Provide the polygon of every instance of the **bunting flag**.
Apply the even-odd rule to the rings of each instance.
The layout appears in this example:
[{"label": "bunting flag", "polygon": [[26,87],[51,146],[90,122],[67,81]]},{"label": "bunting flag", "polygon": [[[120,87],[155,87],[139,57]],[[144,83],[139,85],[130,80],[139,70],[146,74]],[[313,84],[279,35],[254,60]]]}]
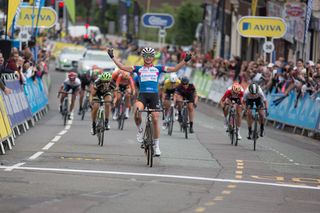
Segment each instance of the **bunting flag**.
[{"label": "bunting flag", "polygon": [[72,23],[75,23],[75,18],[76,14],[75,9],[75,0],[64,0],[64,3],[70,18]]},{"label": "bunting flag", "polygon": [[19,6],[21,1],[19,0],[11,0],[9,1],[8,2],[8,13],[6,27],[6,34],[8,33],[13,23],[13,20],[16,14],[16,12]]}]

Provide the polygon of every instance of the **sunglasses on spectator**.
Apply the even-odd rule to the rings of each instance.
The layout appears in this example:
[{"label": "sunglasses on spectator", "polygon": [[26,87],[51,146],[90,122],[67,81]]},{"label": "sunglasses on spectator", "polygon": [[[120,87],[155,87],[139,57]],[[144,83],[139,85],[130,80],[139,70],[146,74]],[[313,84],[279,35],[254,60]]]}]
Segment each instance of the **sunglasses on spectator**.
[{"label": "sunglasses on spectator", "polygon": [[148,53],[143,54],[143,57],[146,58],[150,58],[154,57],[154,54]]}]

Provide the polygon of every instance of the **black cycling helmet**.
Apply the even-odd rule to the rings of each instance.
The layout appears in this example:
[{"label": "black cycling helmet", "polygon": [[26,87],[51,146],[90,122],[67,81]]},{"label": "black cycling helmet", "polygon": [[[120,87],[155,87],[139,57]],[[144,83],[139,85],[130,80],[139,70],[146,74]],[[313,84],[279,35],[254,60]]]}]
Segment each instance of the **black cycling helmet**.
[{"label": "black cycling helmet", "polygon": [[252,94],[257,94],[258,92],[258,85],[255,83],[253,83],[249,85],[249,92]]},{"label": "black cycling helmet", "polygon": [[181,83],[185,85],[189,84],[189,78],[185,76],[184,75],[181,79]]}]

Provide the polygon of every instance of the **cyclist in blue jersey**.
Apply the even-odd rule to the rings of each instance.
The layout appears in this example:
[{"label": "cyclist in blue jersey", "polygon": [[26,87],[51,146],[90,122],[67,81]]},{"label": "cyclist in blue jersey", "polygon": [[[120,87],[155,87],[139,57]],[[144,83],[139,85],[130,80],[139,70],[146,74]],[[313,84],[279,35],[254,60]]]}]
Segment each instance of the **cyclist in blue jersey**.
[{"label": "cyclist in blue jersey", "polygon": [[[108,53],[118,67],[122,70],[129,72],[137,73],[139,77],[139,82],[140,90],[139,95],[134,107],[134,114],[136,115],[136,110],[143,110],[147,106],[152,109],[159,109],[159,97],[158,93],[159,79],[161,73],[177,72],[181,68],[186,65],[187,62],[191,60],[192,55],[190,53],[186,54],[186,57],[178,64],[174,67],[160,66],[154,66],[153,62],[155,55],[155,49],[147,47],[142,50],[141,54],[144,60],[144,66],[125,66],[116,59],[114,58],[113,49],[108,49]],[[159,114],[158,112],[153,112],[152,115],[153,121],[154,147],[155,152],[155,156],[160,156],[161,152],[159,146],[159,142],[160,130],[158,122]],[[135,122],[138,128],[137,140],[139,143],[143,143],[143,129],[141,125],[142,120],[140,112],[137,117],[135,115]]]}]

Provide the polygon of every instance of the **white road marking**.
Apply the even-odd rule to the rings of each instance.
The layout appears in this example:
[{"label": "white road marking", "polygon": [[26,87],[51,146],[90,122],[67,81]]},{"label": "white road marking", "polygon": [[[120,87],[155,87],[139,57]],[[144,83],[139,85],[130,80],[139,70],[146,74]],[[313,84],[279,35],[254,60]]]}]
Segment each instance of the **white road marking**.
[{"label": "white road marking", "polygon": [[67,130],[63,130],[57,134],[61,135],[65,135],[63,134],[67,133]]},{"label": "white road marking", "polygon": [[71,126],[69,125],[68,124],[65,128],[65,130],[69,130]]},{"label": "white road marking", "polygon": [[[67,123],[69,125],[73,124],[72,123],[72,120],[68,120]],[[72,117],[71,119],[73,119]]]},{"label": "white road marking", "polygon": [[[153,177],[164,178],[177,179],[194,180],[201,181],[218,182],[235,183],[250,184],[268,186],[274,186],[287,188],[306,189],[316,190],[320,190],[320,186],[309,186],[301,185],[276,183],[264,182],[251,181],[231,179],[208,178],[208,177],[185,176],[165,174],[140,173],[128,172],[109,171],[93,170],[84,170],[72,169],[52,168],[30,167],[18,167],[14,169],[17,170],[24,170],[39,171],[58,172],[75,173],[96,174],[117,175],[132,176]],[[0,169],[6,169],[11,167],[5,166],[0,166]]]},{"label": "white road marking", "polygon": [[42,154],[45,152],[38,152],[36,153],[30,157],[29,156],[29,160],[33,160],[37,158]]},{"label": "white road marking", "polygon": [[23,163],[18,163],[12,166],[5,169],[4,171],[12,171],[12,170],[17,168],[25,164],[25,162],[21,162]]},{"label": "white road marking", "polygon": [[61,136],[57,135],[59,136],[56,136],[50,141],[55,142],[56,142],[60,140]]},{"label": "white road marking", "polygon": [[49,142],[47,145],[42,148],[42,150],[48,150],[49,148],[55,144],[56,143]]}]

